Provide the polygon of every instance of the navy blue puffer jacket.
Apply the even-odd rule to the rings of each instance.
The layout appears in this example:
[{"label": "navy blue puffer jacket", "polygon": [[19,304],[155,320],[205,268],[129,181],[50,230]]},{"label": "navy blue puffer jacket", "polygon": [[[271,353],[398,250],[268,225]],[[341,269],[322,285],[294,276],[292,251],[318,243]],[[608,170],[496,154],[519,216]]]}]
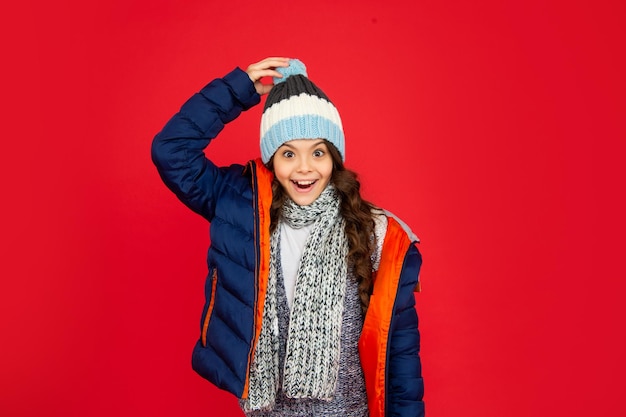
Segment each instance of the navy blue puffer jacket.
[{"label": "navy blue puffer jacket", "polygon": [[[206,299],[200,325],[200,336],[193,353],[192,366],[203,377],[240,398],[247,397],[249,369],[260,329],[269,260],[269,211],[272,175],[258,159],[247,164],[218,167],[205,157],[204,150],[223,128],[243,111],[259,103],[260,98],[246,73],[238,68],[222,78],[214,80],[187,101],[156,136],[152,146],[152,158],[163,181],[185,205],[211,222],[210,232],[211,244],[207,258],[209,272],[205,289]],[[389,223],[373,293],[359,344],[361,360],[366,380],[370,416],[422,416],[424,412],[418,327],[413,290],[417,285],[421,259],[415,243],[393,218],[389,218]]]}]

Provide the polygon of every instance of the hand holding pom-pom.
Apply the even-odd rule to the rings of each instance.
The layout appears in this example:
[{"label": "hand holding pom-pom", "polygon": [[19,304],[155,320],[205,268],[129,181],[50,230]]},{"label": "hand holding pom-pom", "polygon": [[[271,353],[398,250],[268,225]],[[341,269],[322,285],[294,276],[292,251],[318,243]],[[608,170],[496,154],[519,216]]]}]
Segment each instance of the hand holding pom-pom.
[{"label": "hand holding pom-pom", "polygon": [[281,74],[277,70],[288,66],[290,61],[289,58],[277,57],[269,57],[259,62],[249,65],[246,72],[253,83],[256,90],[259,95],[268,94],[274,84],[263,84],[260,80],[264,77],[273,77],[273,80],[280,79]]},{"label": "hand holding pom-pom", "polygon": [[285,81],[288,78],[293,75],[302,75],[307,77],[306,67],[304,63],[297,59],[289,59],[289,67],[280,67],[275,69],[283,76],[282,78],[274,77],[273,81],[275,85]]}]

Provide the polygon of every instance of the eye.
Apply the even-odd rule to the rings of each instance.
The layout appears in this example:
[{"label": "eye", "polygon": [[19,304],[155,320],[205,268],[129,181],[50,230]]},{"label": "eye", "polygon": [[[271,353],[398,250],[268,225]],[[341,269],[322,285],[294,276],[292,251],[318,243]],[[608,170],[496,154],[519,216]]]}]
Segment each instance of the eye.
[{"label": "eye", "polygon": [[324,151],[320,149],[317,149],[313,152],[313,156],[316,157],[321,157],[325,155],[325,151]]},{"label": "eye", "polygon": [[283,157],[288,158],[293,158],[295,155],[293,151],[287,150],[282,153]]}]

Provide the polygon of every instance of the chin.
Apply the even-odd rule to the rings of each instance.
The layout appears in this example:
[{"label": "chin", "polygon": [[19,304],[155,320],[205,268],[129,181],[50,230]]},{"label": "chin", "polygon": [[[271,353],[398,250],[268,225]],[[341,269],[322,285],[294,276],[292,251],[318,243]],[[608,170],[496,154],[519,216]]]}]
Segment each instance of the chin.
[{"label": "chin", "polygon": [[295,194],[297,195],[290,194],[289,197],[297,204],[301,206],[306,206],[311,204],[318,198],[321,193],[314,193],[316,194],[307,195]]},{"label": "chin", "polygon": [[317,197],[315,198],[311,198],[307,197],[305,198],[299,197],[301,198],[292,198],[293,201],[298,205],[303,206],[307,206],[311,204],[315,201]]}]

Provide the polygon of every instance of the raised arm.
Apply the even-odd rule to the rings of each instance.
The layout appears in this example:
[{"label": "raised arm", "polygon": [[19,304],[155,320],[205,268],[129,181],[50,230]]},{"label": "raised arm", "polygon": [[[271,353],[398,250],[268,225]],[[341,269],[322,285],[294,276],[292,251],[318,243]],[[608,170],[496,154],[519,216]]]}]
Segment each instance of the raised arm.
[{"label": "raised arm", "polygon": [[268,58],[257,63],[250,65],[246,71],[237,68],[222,78],[215,79],[188,100],[155,137],[152,143],[152,159],[163,181],[184,204],[210,221],[214,213],[214,203],[220,189],[223,170],[206,158],[204,150],[221,131],[227,123],[238,117],[240,113],[259,103],[261,94],[267,93],[273,86],[260,83],[261,77],[281,75],[272,68],[288,65],[288,58]]}]

